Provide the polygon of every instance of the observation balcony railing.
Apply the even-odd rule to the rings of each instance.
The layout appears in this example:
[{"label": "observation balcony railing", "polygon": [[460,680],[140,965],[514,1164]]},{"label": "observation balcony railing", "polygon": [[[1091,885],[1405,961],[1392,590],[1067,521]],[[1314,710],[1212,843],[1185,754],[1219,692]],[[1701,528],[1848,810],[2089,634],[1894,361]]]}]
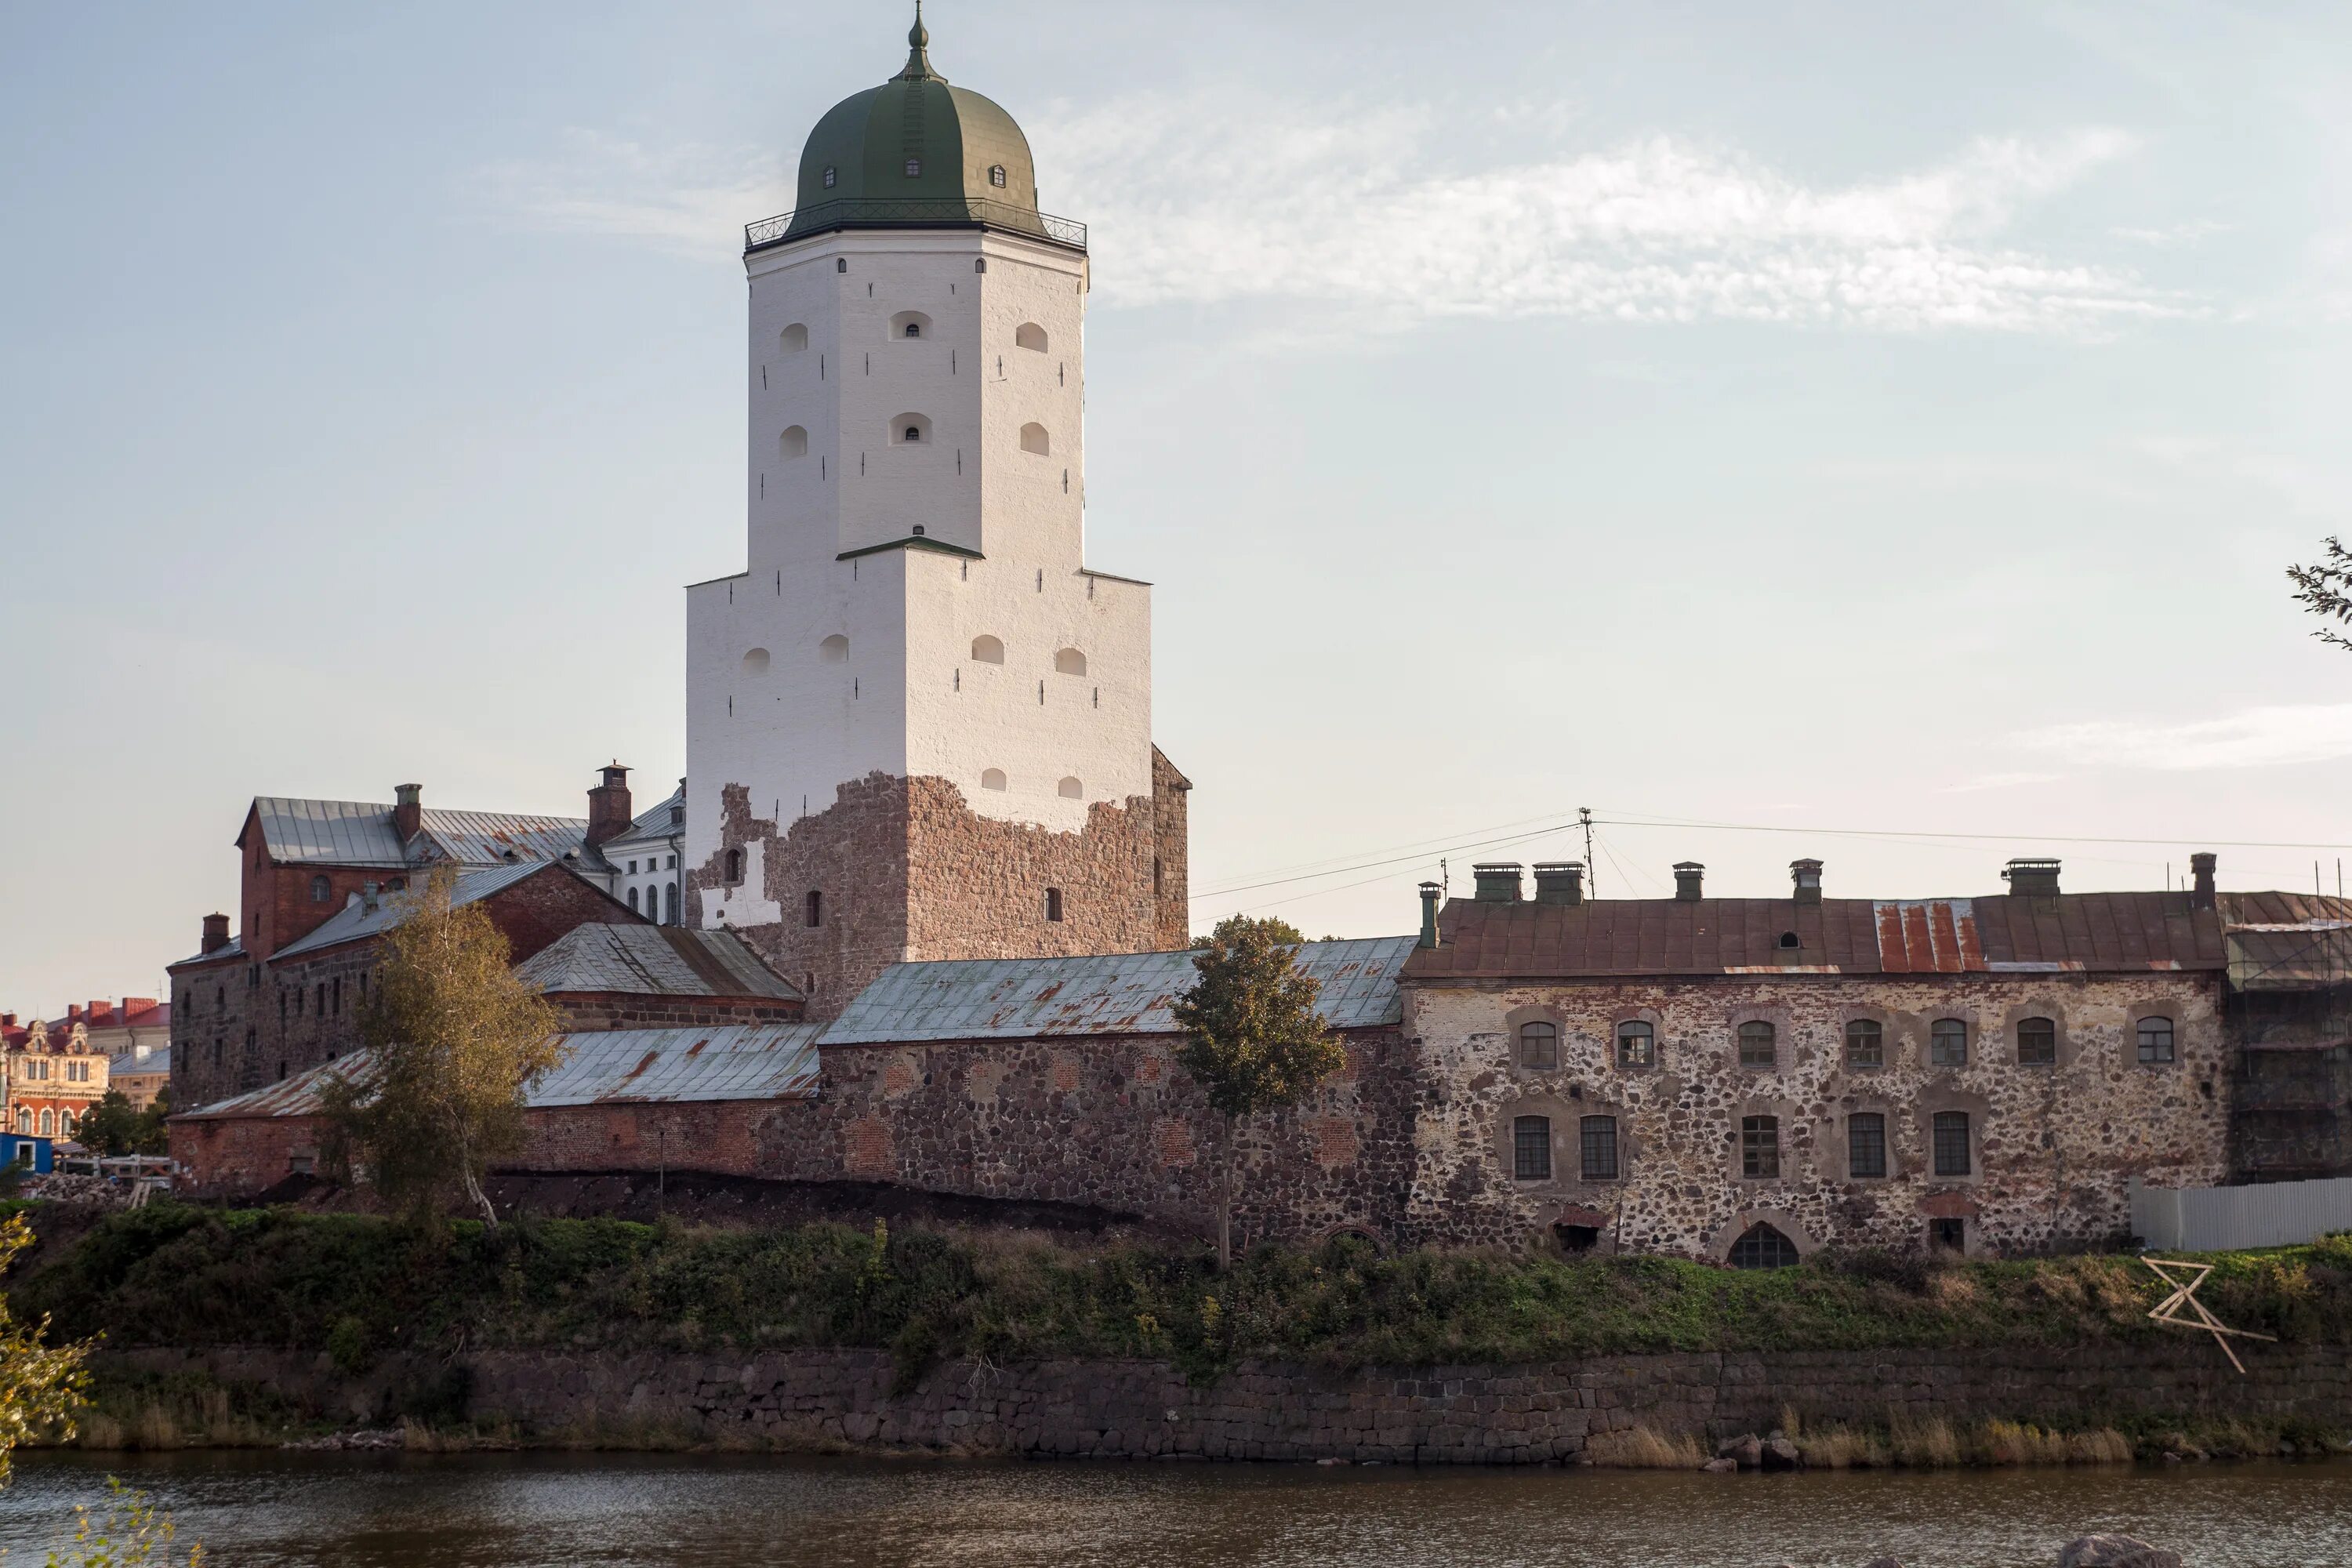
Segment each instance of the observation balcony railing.
[{"label": "observation balcony railing", "polygon": [[1087,248],[1087,226],[1076,220],[1043,214],[1013,203],[969,197],[887,198],[844,198],[815,204],[745,226],[746,253],[807,235],[838,228],[869,226],[986,226],[1028,235],[1081,250]]}]

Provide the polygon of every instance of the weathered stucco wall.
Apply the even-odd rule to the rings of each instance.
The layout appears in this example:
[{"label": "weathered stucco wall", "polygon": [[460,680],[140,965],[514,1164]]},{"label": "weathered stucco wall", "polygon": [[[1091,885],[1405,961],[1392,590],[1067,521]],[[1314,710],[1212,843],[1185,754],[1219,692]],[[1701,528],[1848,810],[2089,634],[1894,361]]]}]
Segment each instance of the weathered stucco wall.
[{"label": "weathered stucco wall", "polygon": [[[1932,1217],[1962,1221],[1969,1250],[2007,1252],[2114,1237],[2128,1228],[2127,1178],[2161,1185],[2214,1184],[2227,1176],[2230,1075],[2213,977],[2155,972],[2143,976],[1742,976],[1679,983],[1407,985],[1404,1034],[1417,1041],[1422,1075],[1415,1179],[1407,1232],[1419,1240],[1518,1244],[1562,1221],[1599,1230],[1602,1246],[1720,1258],[1752,1223],[1769,1222],[1804,1249],[1828,1242],[1917,1247]],[[1928,1140],[1934,1114],[1967,1111],[1973,1145],[1967,1176],[1937,1175]],[[1858,1111],[1885,1116],[1888,1175],[1858,1179],[1848,1171],[1848,1120]],[[1588,1115],[1616,1118],[1620,1176],[1612,1182],[1582,1179],[1578,1129]],[[1512,1127],[1521,1115],[1551,1120],[1551,1180],[1517,1180],[1512,1158]],[[1754,1181],[1742,1175],[1741,1122],[1759,1114],[1778,1119],[1780,1176]],[[2174,1020],[2175,1061],[2158,1067],[2137,1063],[2136,1025],[2151,1014]],[[2015,1026],[2028,1016],[2057,1022],[2055,1065],[2020,1066]],[[1559,1067],[1540,1071],[1519,1065],[1519,1027],[1546,1021],[1559,1030]],[[1947,1017],[1969,1026],[1967,1066],[1929,1063],[1929,1026]],[[1860,1068],[1846,1061],[1846,1024],[1860,1017],[1880,1024],[1885,1065]],[[1654,1063],[1643,1068],[1617,1063],[1617,1026],[1634,1019],[1654,1029]],[[1769,1068],[1740,1065],[1737,1030],[1750,1020],[1773,1026],[1776,1057]]]},{"label": "weathered stucco wall", "polygon": [[1192,1384],[1171,1366],[1153,1362],[1050,1361],[994,1366],[944,1363],[901,1393],[887,1352],[854,1350],[612,1355],[533,1352],[478,1352],[452,1363],[387,1361],[357,1378],[339,1374],[327,1356],[260,1349],[110,1352],[114,1363],[152,1372],[203,1371],[222,1381],[264,1384],[285,1399],[355,1422],[395,1417],[403,1388],[448,1389],[457,1372],[467,1417],[514,1422],[529,1433],[618,1441],[677,1436],[720,1446],[877,1447],[1034,1456],[1466,1463],[1551,1463],[1584,1458],[1597,1438],[1639,1426],[1713,1439],[1775,1427],[1789,1408],[1806,1419],[1882,1428],[1889,1420],[1969,1422],[2000,1417],[2076,1431],[2119,1419],[2299,1421],[2338,1429],[2352,1424],[2352,1367],[2336,1349],[2263,1347],[2242,1379],[2205,1344],[2108,1345],[1995,1352],[1902,1350],[1621,1356],[1535,1365],[1323,1369],[1249,1363],[1213,1383]]}]

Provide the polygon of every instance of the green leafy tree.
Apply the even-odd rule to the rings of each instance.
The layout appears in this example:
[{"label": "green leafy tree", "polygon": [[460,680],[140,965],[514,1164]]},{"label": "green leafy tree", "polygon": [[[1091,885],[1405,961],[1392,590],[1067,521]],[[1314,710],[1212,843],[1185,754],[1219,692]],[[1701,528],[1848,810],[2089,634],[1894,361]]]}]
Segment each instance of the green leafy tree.
[{"label": "green leafy tree", "polygon": [[1219,923],[1194,961],[1197,980],[1172,1005],[1174,1018],[1188,1033],[1177,1057],[1223,1119],[1223,1162],[1219,1205],[1219,1268],[1231,1268],[1236,1121],[1295,1104],[1344,1063],[1344,1048],[1325,1028],[1315,1009],[1319,984],[1293,964],[1300,933],[1286,922],[1235,915]]},{"label": "green leafy tree", "polygon": [[[2325,557],[2309,566],[2291,565],[2286,573],[2298,590],[2294,596],[2311,613],[2340,625],[2352,621],[2352,551],[2348,551],[2332,535],[2324,542]],[[2352,649],[2352,638],[2329,626],[2311,633],[2314,637],[2338,648]]]},{"label": "green leafy tree", "polygon": [[[87,1344],[50,1345],[44,1341],[49,1321],[47,1315],[32,1324],[14,1319],[4,1295],[0,1297],[0,1488],[8,1483],[12,1451],[47,1428],[69,1437],[75,1431],[72,1416],[87,1381]],[[33,1239],[26,1216],[20,1211],[0,1221],[0,1275]]]},{"label": "green leafy tree", "polygon": [[143,1110],[133,1110],[121,1091],[110,1089],[77,1126],[77,1141],[106,1156],[167,1153],[169,1135],[164,1122],[170,1111],[163,1094],[159,1093],[157,1102]]},{"label": "green leafy tree", "polygon": [[370,1182],[392,1206],[420,1215],[434,1212],[456,1185],[493,1228],[498,1217],[481,1185],[493,1162],[520,1149],[525,1135],[524,1107],[527,1086],[562,1061],[561,1015],[512,973],[509,943],[480,904],[452,905],[455,874],[443,866],[413,896],[413,909],[382,941],[382,964],[360,1022],[368,1054],[351,1072],[328,1074],[320,1095],[331,1131],[325,1142],[330,1163],[348,1178],[355,1162],[363,1163]]}]

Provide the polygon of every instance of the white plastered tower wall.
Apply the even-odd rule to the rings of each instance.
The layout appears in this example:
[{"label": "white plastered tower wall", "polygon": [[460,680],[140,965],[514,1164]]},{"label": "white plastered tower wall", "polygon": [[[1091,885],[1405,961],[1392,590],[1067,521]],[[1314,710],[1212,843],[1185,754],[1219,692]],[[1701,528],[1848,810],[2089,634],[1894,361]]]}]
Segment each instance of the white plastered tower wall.
[{"label": "white plastered tower wall", "polygon": [[[1087,274],[1084,252],[1018,235],[970,228],[835,230],[749,254],[748,569],[689,589],[688,865],[702,866],[726,848],[720,795],[731,784],[780,831],[834,805],[838,788],[874,774],[946,779],[977,815],[1068,834],[1086,828],[1089,804],[1151,797],[1149,586],[1089,572],[1084,563],[1083,325]],[[701,922],[752,927],[785,919],[794,890],[760,887],[758,845],[739,884],[703,890]],[[1002,647],[1002,662],[973,653],[982,638]]]}]

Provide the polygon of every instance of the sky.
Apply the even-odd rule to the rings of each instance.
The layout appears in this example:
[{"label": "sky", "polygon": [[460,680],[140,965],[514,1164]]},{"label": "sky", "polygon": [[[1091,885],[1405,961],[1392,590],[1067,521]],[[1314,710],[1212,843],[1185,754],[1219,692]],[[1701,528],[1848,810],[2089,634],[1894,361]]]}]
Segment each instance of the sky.
[{"label": "sky", "polygon": [[[1780,895],[1791,858],[1819,857],[1832,897],[1994,894],[2009,856],[2060,854],[2068,889],[2160,887],[2212,847],[2225,888],[2335,886],[2351,848],[2352,655],[2313,641],[2284,573],[2352,523],[2352,11],[2339,4],[1783,5],[1060,4],[939,0],[927,10],[937,68],[1008,108],[1032,140],[1044,208],[1090,224],[1088,558],[1155,584],[1156,736],[1191,779],[1195,924],[1242,910],[1340,936],[1411,931],[1424,876],[1465,890],[1472,860],[1580,858],[1590,806],[1599,894],[1658,896],[1692,858],[1717,894]],[[683,584],[740,569],[744,540],[740,224],[786,209],[800,143],[823,110],[901,65],[908,16],[898,5],[15,5],[0,7],[0,1008],[56,1016],[69,1000],[151,994],[236,890],[235,837],[256,794],[381,800],[416,779],[429,805],[581,814],[597,765],[618,757],[651,801],[683,770]]]}]

